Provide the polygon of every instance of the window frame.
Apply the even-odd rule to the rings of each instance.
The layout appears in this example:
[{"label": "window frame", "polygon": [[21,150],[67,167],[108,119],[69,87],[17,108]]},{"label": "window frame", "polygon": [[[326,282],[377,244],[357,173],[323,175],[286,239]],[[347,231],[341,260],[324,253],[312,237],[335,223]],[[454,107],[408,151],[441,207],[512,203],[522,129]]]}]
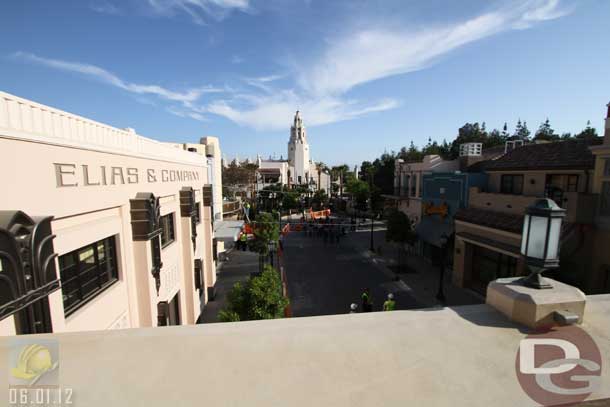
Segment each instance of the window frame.
[{"label": "window frame", "polygon": [[[500,191],[502,194],[519,195],[523,195],[524,179],[524,174],[502,174],[500,181]],[[520,190],[518,193],[515,189],[515,179],[521,179]],[[508,183],[504,181],[510,179],[510,185],[507,189]]]},{"label": "window frame", "polygon": [[[161,249],[164,249],[170,245],[176,240],[175,220],[175,211],[167,214],[160,217],[161,235],[160,234],[161,245]],[[165,219],[170,219],[171,228],[167,228],[165,223]]]},{"label": "window frame", "polygon": [[[58,267],[61,284],[62,296],[62,302],[64,309],[64,314],[66,318],[72,315],[101,294],[120,280],[117,241],[116,235],[112,235],[76,249],[62,255],[58,259]],[[85,261],[81,258],[81,254],[91,249],[94,261],[93,264],[85,269]],[[76,288],[69,293],[77,293],[77,301],[67,305],[68,294],[67,289],[72,284],[76,284]],[[85,287],[93,282],[97,282],[96,287],[92,290],[84,291]],[[63,261],[68,259],[73,260],[70,266],[62,266]],[[68,268],[74,268],[71,276],[66,276]],[[104,244],[104,250],[101,256],[99,250],[100,244]],[[101,281],[104,276],[108,277],[107,281]],[[89,276],[93,270],[93,279]],[[89,279],[85,281],[88,276]]]}]

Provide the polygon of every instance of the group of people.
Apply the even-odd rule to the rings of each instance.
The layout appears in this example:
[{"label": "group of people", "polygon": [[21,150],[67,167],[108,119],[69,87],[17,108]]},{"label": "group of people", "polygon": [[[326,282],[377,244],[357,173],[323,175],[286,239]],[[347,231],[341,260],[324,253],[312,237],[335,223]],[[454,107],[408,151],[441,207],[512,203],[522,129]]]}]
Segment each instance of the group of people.
[{"label": "group of people", "polygon": [[308,237],[319,237],[323,239],[325,245],[330,244],[339,244],[341,238],[346,232],[345,228],[340,224],[335,224],[334,220],[328,217],[327,218],[307,221],[302,218],[303,229]]},{"label": "group of people", "polygon": [[[370,290],[366,287],[361,296],[362,312],[373,312],[373,303],[372,298],[370,294]],[[386,300],[383,304],[383,311],[394,311],[396,307],[396,302],[395,302],[393,293],[389,293]],[[350,307],[350,313],[356,313],[358,307],[356,303],[352,303]]]}]

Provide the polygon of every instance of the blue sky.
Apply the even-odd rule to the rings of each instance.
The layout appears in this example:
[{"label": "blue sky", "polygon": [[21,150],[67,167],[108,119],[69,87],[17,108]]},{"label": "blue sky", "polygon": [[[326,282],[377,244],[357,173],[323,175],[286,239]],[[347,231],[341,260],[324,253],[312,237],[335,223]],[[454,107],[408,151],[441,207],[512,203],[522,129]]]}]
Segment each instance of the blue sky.
[{"label": "blue sky", "polygon": [[0,89],[24,97],[122,128],[133,127],[139,134],[165,141],[194,142],[206,134],[219,136],[226,156],[285,155],[291,120],[296,108],[302,111],[315,161],[355,164],[409,144],[424,145],[428,138],[453,140],[459,127],[468,121],[486,122],[488,128],[501,127],[507,120],[511,132],[518,118],[526,121],[533,132],[547,116],[557,132],[578,132],[590,121],[601,131],[606,104],[610,99],[610,1],[601,0],[416,1],[398,0],[128,0],[22,1],[4,2],[0,7]]}]

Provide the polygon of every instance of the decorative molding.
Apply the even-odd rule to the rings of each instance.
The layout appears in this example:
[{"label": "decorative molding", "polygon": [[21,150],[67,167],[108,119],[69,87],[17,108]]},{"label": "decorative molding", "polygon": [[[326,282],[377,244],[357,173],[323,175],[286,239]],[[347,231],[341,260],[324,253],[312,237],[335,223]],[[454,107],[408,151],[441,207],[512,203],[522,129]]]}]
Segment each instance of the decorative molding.
[{"label": "decorative molding", "polygon": [[212,206],[213,200],[213,191],[212,186],[211,184],[207,184],[203,186],[202,191],[202,201],[204,206]]},{"label": "decorative molding", "polygon": [[179,191],[180,197],[180,211],[182,217],[190,217],[191,223],[191,238],[193,245],[193,250],[197,249],[196,248],[197,228],[197,209],[195,199],[195,192],[192,187],[184,187]]},{"label": "decorative molding", "polygon": [[133,241],[147,241],[161,234],[160,217],[160,210],[159,197],[155,197],[151,192],[141,192],[136,194],[136,198],[130,200],[130,209]]},{"label": "decorative molding", "polygon": [[47,106],[0,91],[0,137],[7,136],[12,138],[73,147],[89,150],[108,152],[115,154],[121,154],[199,166],[207,167],[200,157],[175,146],[138,135],[133,129],[119,129],[73,114]]},{"label": "decorative molding", "polygon": [[31,217],[20,211],[0,211],[0,259],[1,263],[0,280],[0,320],[18,312],[46,297],[61,287],[58,279],[54,259],[58,256],[54,252],[53,241],[56,235],[52,234],[51,224],[52,216],[44,217]]},{"label": "decorative molding", "polygon": [[156,290],[158,296],[161,284],[160,277],[160,272],[163,265],[161,258],[161,251],[160,234],[161,234],[159,197],[155,197],[151,192],[141,192],[136,194],[136,198],[130,200],[130,208],[132,231],[133,241],[151,241],[151,261],[152,265],[151,274],[155,280]]}]

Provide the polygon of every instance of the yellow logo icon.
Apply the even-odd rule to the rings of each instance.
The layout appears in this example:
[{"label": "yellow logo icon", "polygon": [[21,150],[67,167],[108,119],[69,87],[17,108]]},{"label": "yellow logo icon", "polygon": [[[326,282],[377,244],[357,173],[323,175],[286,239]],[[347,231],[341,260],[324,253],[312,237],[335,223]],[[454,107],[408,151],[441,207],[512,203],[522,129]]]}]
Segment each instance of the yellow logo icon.
[{"label": "yellow logo icon", "polygon": [[29,380],[31,385],[35,384],[42,376],[57,369],[58,365],[57,361],[53,362],[51,352],[47,347],[36,344],[30,344],[22,349],[17,361],[17,366],[11,369],[11,375],[18,379]]}]

